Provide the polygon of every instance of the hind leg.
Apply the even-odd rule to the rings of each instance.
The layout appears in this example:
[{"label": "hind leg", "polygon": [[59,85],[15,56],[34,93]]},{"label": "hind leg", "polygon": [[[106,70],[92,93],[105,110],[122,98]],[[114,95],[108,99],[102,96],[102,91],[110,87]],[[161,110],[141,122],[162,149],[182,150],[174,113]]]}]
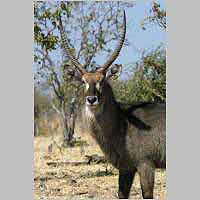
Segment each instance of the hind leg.
[{"label": "hind leg", "polygon": [[154,180],[155,174],[155,168],[154,164],[148,161],[147,161],[140,164],[139,165],[137,169],[140,177],[140,182],[142,190],[142,195],[144,199],[153,199]]},{"label": "hind leg", "polygon": [[127,199],[129,196],[130,191],[132,184],[135,174],[136,170],[128,171],[120,170],[119,173],[119,188],[118,195],[120,199]]}]

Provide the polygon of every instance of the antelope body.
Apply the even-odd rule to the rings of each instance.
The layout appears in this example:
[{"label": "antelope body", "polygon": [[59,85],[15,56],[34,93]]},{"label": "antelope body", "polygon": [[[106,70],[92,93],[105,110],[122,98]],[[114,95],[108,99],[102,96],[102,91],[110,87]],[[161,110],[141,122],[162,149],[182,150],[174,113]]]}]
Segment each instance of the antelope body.
[{"label": "antelope body", "polygon": [[166,158],[165,117],[166,111],[165,104],[150,103],[132,106],[128,111],[124,110],[115,100],[112,89],[109,83],[109,79],[119,71],[119,65],[114,65],[111,69],[109,74],[108,69],[112,64],[118,55],[125,39],[126,25],[125,11],[124,14],[123,33],[120,39],[120,41],[114,52],[105,64],[100,67],[95,73],[88,73],[78,61],[71,53],[69,44],[63,28],[61,18],[60,19],[60,30],[64,48],[65,51],[75,67],[78,73],[74,73],[73,75],[79,78],[85,85],[85,104],[81,112],[83,123],[87,125],[88,132],[95,138],[106,157],[119,171],[119,188],[118,192],[119,198],[128,198],[135,173],[139,172],[143,198],[153,198],[154,178],[155,168],[165,168],[166,164]]}]

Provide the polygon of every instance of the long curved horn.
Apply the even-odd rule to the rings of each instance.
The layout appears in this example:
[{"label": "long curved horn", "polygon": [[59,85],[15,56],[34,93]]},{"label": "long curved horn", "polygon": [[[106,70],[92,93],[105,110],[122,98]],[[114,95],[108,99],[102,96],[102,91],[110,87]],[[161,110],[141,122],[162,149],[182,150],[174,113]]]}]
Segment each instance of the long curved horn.
[{"label": "long curved horn", "polygon": [[87,73],[86,72],[83,68],[83,67],[74,56],[72,52],[71,53],[70,45],[64,30],[61,18],[61,16],[59,16],[59,28],[61,36],[61,39],[63,44],[63,48],[65,52],[70,59],[72,63],[77,69],[81,74]]},{"label": "long curved horn", "polygon": [[125,11],[124,9],[123,23],[122,32],[123,30],[121,37],[120,35],[120,39],[119,42],[114,51],[110,57],[105,64],[102,65],[97,71],[101,72],[105,72],[109,67],[115,60],[118,56],[125,40],[126,28],[126,16]]}]

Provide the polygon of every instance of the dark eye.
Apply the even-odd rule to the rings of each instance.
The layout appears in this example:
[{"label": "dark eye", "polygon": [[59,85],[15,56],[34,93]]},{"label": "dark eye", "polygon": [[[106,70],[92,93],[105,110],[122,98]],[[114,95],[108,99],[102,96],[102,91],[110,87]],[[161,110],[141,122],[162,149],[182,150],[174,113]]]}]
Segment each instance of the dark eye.
[{"label": "dark eye", "polygon": [[84,78],[81,78],[81,82],[82,84],[86,84],[87,83]]}]

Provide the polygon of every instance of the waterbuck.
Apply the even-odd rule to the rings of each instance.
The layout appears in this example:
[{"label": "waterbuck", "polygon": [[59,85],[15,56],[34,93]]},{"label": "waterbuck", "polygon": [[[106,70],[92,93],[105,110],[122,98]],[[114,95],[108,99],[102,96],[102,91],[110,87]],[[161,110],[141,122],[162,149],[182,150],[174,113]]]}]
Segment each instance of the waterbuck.
[{"label": "waterbuck", "polygon": [[166,140],[165,135],[166,123],[165,125],[166,111],[165,104],[149,103],[134,105],[130,108],[126,110],[122,109],[115,99],[112,89],[109,83],[109,79],[116,75],[117,69],[119,69],[119,65],[114,65],[114,67],[110,67],[119,54],[125,40],[126,26],[126,17],[124,11],[123,22],[123,32],[120,37],[118,45],[108,60],[93,73],[87,72],[83,66],[79,62],[72,53],[70,49],[70,45],[63,28],[62,22],[60,17],[59,24],[59,28],[63,45],[63,49],[77,72],[72,74],[77,78],[79,78],[85,86],[84,99],[85,97],[85,103],[81,113],[83,121],[87,126],[88,130],[96,140],[106,157],[119,171],[119,185],[118,194],[119,198],[128,198],[135,173],[138,172],[141,185],[143,198],[153,198],[155,168],[166,168]]}]

